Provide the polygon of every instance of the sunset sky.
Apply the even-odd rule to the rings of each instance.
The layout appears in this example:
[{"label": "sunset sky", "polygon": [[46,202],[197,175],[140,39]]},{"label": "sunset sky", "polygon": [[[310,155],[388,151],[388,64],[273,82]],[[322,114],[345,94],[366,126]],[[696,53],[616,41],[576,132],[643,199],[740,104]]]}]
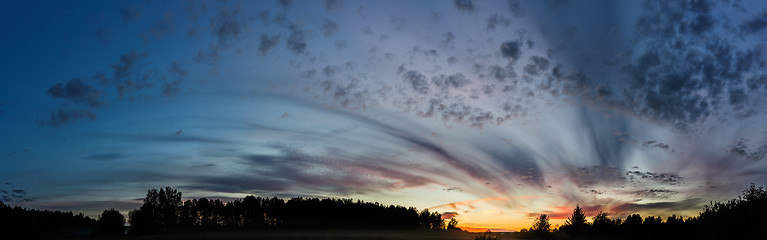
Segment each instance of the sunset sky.
[{"label": "sunset sky", "polygon": [[93,216],[112,206],[123,213],[139,207],[147,189],[172,186],[189,198],[207,197],[228,200],[250,196],[351,198],[434,210],[458,219],[460,227],[517,230],[530,226],[537,214],[550,214],[553,224],[562,224],[578,203],[590,217],[602,209],[613,218],[625,218],[627,214],[695,216],[708,202],[732,199],[751,183],[767,186],[767,2],[757,0],[703,1],[368,1],[346,0],[304,1],[0,1],[0,65],[3,73],[0,97],[0,200],[9,205],[80,212]]}]

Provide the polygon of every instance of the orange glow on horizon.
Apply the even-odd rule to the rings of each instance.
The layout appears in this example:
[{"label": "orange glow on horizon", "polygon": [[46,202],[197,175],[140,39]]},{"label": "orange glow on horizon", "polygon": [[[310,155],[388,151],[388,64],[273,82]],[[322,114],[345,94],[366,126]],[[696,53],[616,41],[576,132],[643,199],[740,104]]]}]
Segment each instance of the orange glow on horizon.
[{"label": "orange glow on horizon", "polygon": [[471,204],[489,201],[509,200],[512,199],[521,199],[538,198],[543,196],[522,196],[520,197],[491,197],[479,199],[464,201],[460,202],[456,202],[440,205],[427,208],[428,209],[432,209],[445,207],[449,207],[455,210],[457,210],[459,205],[460,206],[467,206],[470,208],[474,209],[474,208]]}]

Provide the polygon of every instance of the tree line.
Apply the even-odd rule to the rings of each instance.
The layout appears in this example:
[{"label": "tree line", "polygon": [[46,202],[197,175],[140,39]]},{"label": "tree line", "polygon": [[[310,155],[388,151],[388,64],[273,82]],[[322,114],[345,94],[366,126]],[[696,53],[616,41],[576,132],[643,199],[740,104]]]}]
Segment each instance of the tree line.
[{"label": "tree line", "polygon": [[141,207],[129,212],[129,227],[126,228],[126,220],[120,212],[114,209],[105,210],[96,220],[79,213],[28,209],[17,206],[11,208],[0,201],[0,223],[3,235],[16,239],[57,238],[62,237],[99,236],[144,235],[163,233],[228,230],[271,229],[426,229],[431,230],[446,229],[456,229],[457,222],[454,218],[446,225],[439,212],[431,212],[427,209],[419,211],[415,208],[367,202],[349,199],[317,198],[305,198],[297,197],[286,200],[274,197],[266,198],[251,196],[227,202],[206,198],[182,200],[182,193],[170,187],[148,190]]},{"label": "tree line", "polygon": [[528,229],[522,229],[523,237],[542,239],[558,239],[567,238],[590,239],[763,239],[767,234],[767,190],[751,184],[750,188],[746,189],[741,196],[726,202],[713,202],[705,206],[698,216],[684,218],[673,215],[664,219],[659,216],[648,216],[643,218],[638,214],[630,214],[624,219],[611,219],[608,214],[601,211],[588,221],[586,214],[580,206],[576,206],[571,216],[566,220],[564,225],[557,227],[552,227],[549,222],[549,216],[542,214],[535,219],[532,226]]},{"label": "tree line", "polygon": [[204,198],[182,201],[181,193],[169,187],[149,190],[142,206],[129,212],[130,226],[130,234],[150,234],[170,232],[250,229],[442,229],[446,227],[440,213],[423,210],[419,212],[416,208],[357,201],[351,199],[313,198],[292,198],[287,201],[276,197],[266,198],[251,196],[227,202],[223,202],[217,199],[208,199]]},{"label": "tree line", "polygon": [[104,211],[98,220],[85,216],[82,213],[74,214],[70,211],[69,212],[27,209],[18,206],[12,207],[0,202],[0,227],[3,237],[9,239],[30,239],[85,236],[90,235],[105,236],[122,234],[125,221],[122,215],[117,211],[113,209]]}]

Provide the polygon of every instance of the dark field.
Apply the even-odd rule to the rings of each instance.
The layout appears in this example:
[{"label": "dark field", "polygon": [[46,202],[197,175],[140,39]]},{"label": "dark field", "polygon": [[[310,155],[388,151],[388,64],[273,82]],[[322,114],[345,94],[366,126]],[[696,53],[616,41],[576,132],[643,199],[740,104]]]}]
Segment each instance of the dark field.
[{"label": "dark field", "polygon": [[425,240],[435,240],[439,239],[450,240],[473,240],[476,234],[459,231],[445,231],[393,230],[276,230],[272,231],[265,230],[261,231],[241,231],[219,232],[193,233],[158,235],[123,238],[124,239],[166,239],[170,240],[183,239],[212,239],[235,240],[255,239],[272,240],[324,240],[337,239],[350,240],[354,239],[367,240],[402,240],[406,239]]}]

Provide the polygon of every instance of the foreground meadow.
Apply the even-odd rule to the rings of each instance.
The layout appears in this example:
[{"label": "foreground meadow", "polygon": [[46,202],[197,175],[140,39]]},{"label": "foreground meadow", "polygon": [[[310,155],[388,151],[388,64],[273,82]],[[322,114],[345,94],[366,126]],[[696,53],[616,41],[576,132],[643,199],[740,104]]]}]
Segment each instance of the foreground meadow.
[{"label": "foreground meadow", "polygon": [[217,232],[171,234],[131,237],[123,239],[133,239],[137,240],[148,239],[178,240],[210,239],[233,240],[303,240],[328,240],[332,239],[351,240],[402,240],[406,239],[423,240],[473,240],[476,234],[460,231],[433,231],[411,230],[276,230],[272,231],[265,230],[261,231],[241,231]]}]

